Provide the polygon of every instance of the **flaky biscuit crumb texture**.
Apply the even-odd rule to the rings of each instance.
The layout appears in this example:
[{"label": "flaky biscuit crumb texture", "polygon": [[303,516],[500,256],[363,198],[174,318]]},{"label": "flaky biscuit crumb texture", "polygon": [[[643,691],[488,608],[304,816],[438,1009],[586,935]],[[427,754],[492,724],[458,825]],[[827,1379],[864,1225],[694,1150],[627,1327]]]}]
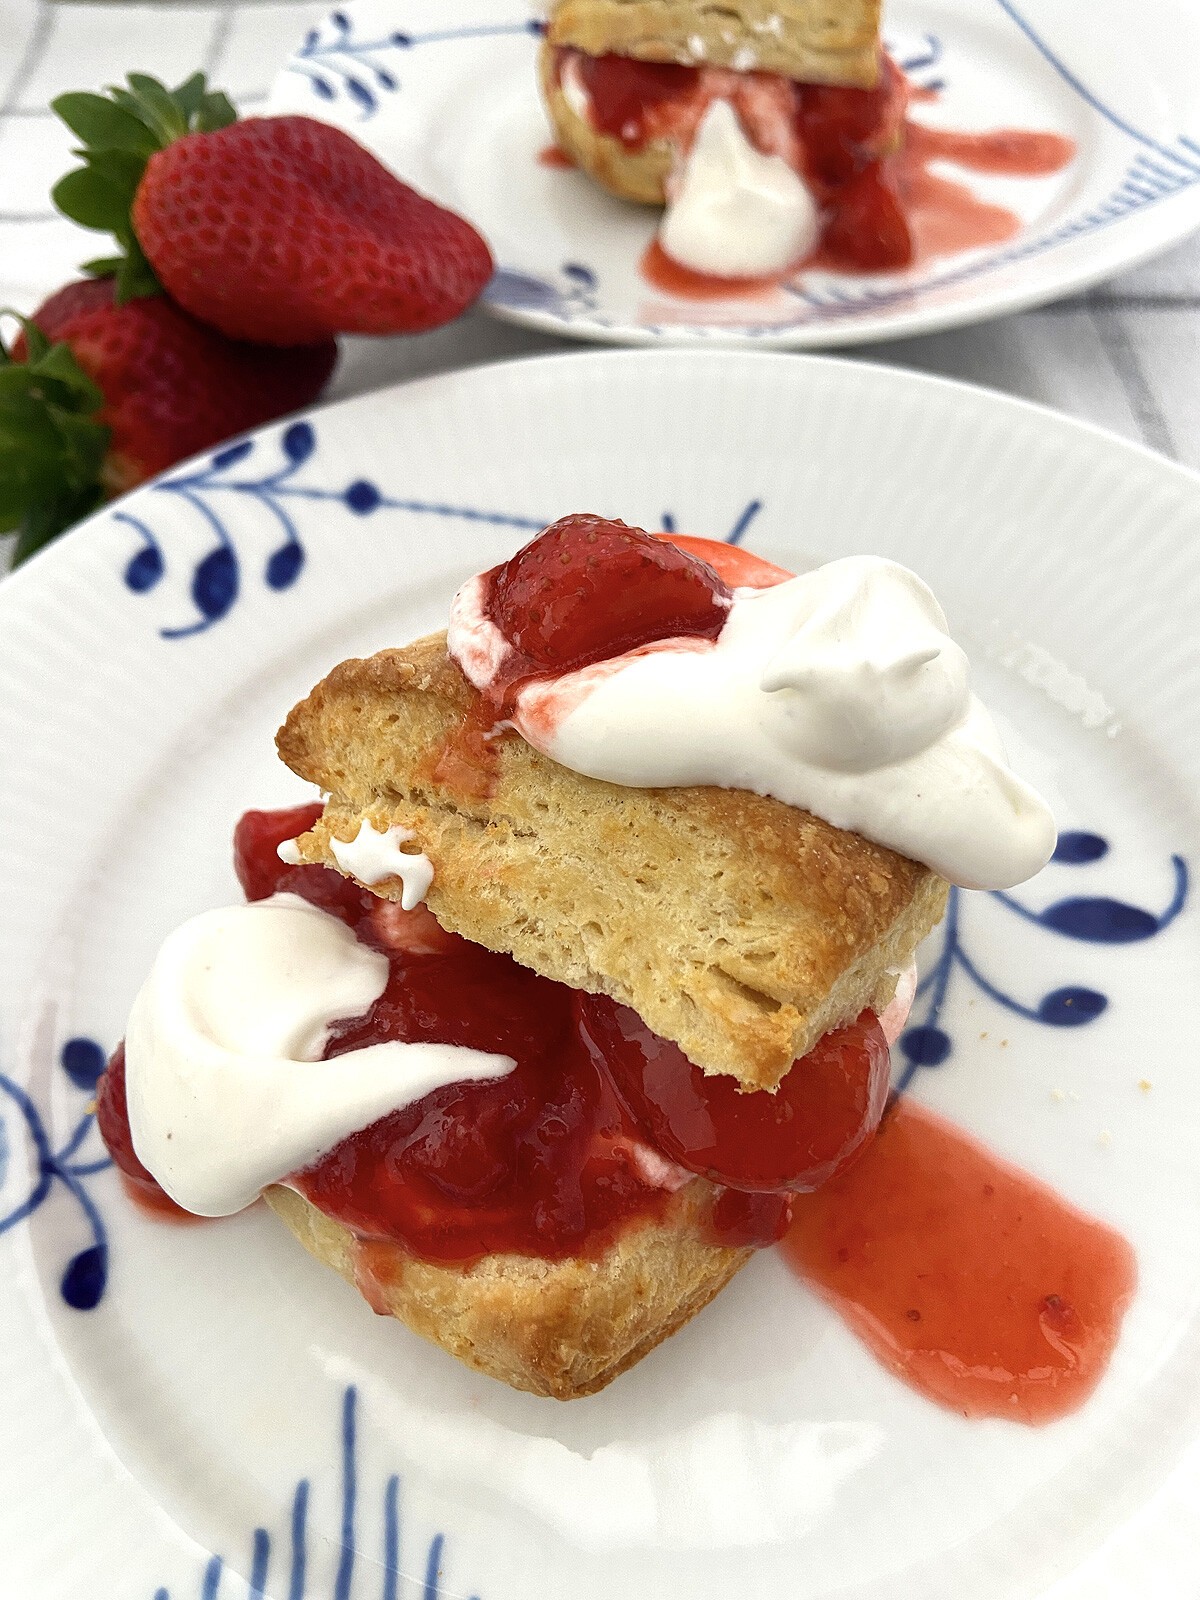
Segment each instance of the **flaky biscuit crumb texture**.
[{"label": "flaky biscuit crumb texture", "polygon": [[364,1284],[359,1248],[352,1234],[291,1189],[276,1185],[264,1193],[269,1205],[310,1253],[367,1293],[370,1302],[476,1370],[518,1389],[563,1401],[594,1393],[637,1362],[709,1303],[754,1252],[710,1244],[701,1233],[700,1220],[713,1190],[700,1178],[675,1195],[665,1219],[632,1225],[600,1257],[554,1262],[514,1255],[491,1255],[467,1267],[417,1261],[396,1245],[373,1242],[368,1246],[372,1283]]},{"label": "flaky biscuit crumb texture", "polygon": [[[494,737],[495,771],[491,794],[470,794],[435,775],[439,754],[480,708],[480,698],[446,654],[444,634],[341,664],[292,712],[277,738],[280,754],[289,767],[330,794],[324,817],[298,844],[304,860],[335,866],[328,840],[354,838],[364,817],[381,829],[402,824],[435,866],[427,903],[440,924],[568,986],[609,996],[635,1010],[652,1030],[673,1041],[704,1071],[734,1075],[744,1088],[772,1089],[825,1032],[892,998],[895,976],[944,911],[947,885],[927,868],[773,799],[722,788],[634,789],[587,778],[560,767],[511,732]],[[399,900],[400,881],[386,879],[374,892]]]},{"label": "flaky biscuit crumb texture", "polygon": [[644,60],[772,72],[806,82],[869,88],[877,82],[881,0],[721,0],[721,4],[697,0],[560,0],[551,13],[547,38],[551,46],[573,46],[593,55],[614,53]]}]

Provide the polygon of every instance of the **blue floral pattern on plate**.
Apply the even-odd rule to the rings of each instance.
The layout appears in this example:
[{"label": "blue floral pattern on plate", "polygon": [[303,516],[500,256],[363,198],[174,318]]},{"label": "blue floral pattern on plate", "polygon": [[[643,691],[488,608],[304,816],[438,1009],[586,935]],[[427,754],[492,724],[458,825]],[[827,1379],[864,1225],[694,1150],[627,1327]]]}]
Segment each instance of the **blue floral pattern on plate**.
[{"label": "blue floral pattern on plate", "polygon": [[[343,1393],[340,1420],[340,1470],[341,1485],[340,1552],[330,1600],[366,1600],[377,1595],[380,1600],[399,1600],[401,1572],[400,1478],[394,1474],[385,1479],[382,1494],[383,1518],[382,1547],[377,1556],[364,1553],[357,1543],[356,1521],[360,1493],[358,1451],[358,1391],[352,1384]],[[277,1564],[272,1593],[282,1597],[285,1573],[287,1600],[327,1600],[316,1595],[309,1583],[308,1517],[312,1483],[307,1477],[298,1480],[293,1491],[281,1573]],[[268,1529],[257,1527],[251,1537],[251,1555],[246,1600],[265,1600],[275,1549]],[[421,1600],[440,1600],[445,1540],[440,1531],[429,1540],[424,1566]],[[199,1588],[199,1600],[224,1600],[230,1590],[222,1583],[227,1570],[223,1557],[214,1554],[205,1566]],[[169,1588],[159,1587],[153,1600],[173,1600]]]},{"label": "blue floral pattern on plate", "polygon": [[394,94],[401,88],[400,57],[421,46],[466,40],[528,34],[539,38],[545,26],[533,18],[527,22],[454,27],[418,33],[394,30],[379,37],[360,38],[354,17],[344,10],[333,11],[321,27],[311,29],[285,70],[306,78],[316,99],[332,103],[343,95],[355,104],[362,121],[376,116],[382,94]]},{"label": "blue floral pattern on plate", "polygon": [[[59,1291],[64,1302],[77,1311],[91,1310],[100,1302],[106,1286],[108,1266],[107,1231],[97,1206],[86,1188],[86,1181],[112,1165],[106,1153],[91,1155],[84,1153],[95,1122],[93,1107],[85,1108],[62,1146],[56,1151],[47,1131],[47,1121],[27,1091],[8,1076],[0,1072],[0,1097],[6,1099],[31,1148],[30,1181],[27,1191],[0,1216],[0,1236],[28,1218],[61,1186],[74,1197],[91,1232],[91,1241],[70,1258],[60,1278]],[[80,1037],[67,1040],[60,1051],[60,1066],[74,1088],[91,1097],[106,1063],[105,1051],[94,1040]],[[0,1108],[0,1191],[7,1176],[11,1149],[10,1136]]]},{"label": "blue floral pattern on plate", "polygon": [[[945,920],[933,938],[941,940],[935,963],[919,983],[915,1009],[922,1017],[907,1028],[898,1041],[905,1063],[896,1085],[899,1090],[907,1089],[921,1069],[941,1066],[952,1054],[953,1040],[940,1021],[955,972],[960,972],[975,989],[1010,1013],[1031,1022],[1057,1028],[1078,1028],[1094,1021],[1108,1008],[1108,997],[1100,991],[1077,984],[1054,989],[1030,1006],[991,981],[967,950],[962,924],[963,890],[951,888]],[[1146,941],[1166,929],[1185,907],[1190,877],[1182,856],[1172,857],[1173,889],[1167,906],[1160,914],[1105,896],[1074,896],[1055,901],[1039,913],[1009,894],[998,890],[989,896],[1015,915],[1061,937],[1093,945],[1119,945]],[[1082,866],[1102,860],[1110,850],[1109,841],[1094,833],[1071,830],[1060,835],[1053,860],[1063,865]]]}]

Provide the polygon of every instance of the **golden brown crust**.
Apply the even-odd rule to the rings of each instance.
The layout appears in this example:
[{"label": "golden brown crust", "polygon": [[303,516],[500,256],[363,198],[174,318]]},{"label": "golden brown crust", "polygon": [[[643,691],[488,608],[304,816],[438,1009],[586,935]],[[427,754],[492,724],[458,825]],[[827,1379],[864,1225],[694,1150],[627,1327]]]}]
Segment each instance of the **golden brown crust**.
[{"label": "golden brown crust", "polygon": [[638,149],[629,149],[617,139],[597,131],[572,109],[557,81],[554,49],[543,43],[539,58],[539,70],[544,101],[557,143],[580,169],[616,197],[643,204],[665,205],[665,185],[675,160],[676,153],[672,142],[661,139],[650,141]]},{"label": "golden brown crust", "polygon": [[[467,794],[431,774],[439,751],[479,711],[481,699],[446,653],[443,634],[363,660],[342,662],[290,715],[276,742],[286,764],[331,795],[322,820],[299,841],[303,859],[334,865],[328,839],[353,839],[364,815],[382,830],[395,822],[414,831],[413,849],[426,852],[435,868],[426,903],[442,925],[573,988],[606,994],[636,1010],[652,1030],[676,1042],[705,1071],[732,1074],[746,1088],[772,1088],[826,1031],[890,1000],[896,974],[943,912],[947,885],[929,869],[769,797],[712,787],[647,790],[622,787],[571,773],[510,732],[494,738],[494,785],[489,795]],[[376,894],[399,899],[401,884],[394,878],[374,886]]]},{"label": "golden brown crust", "polygon": [[572,46],[595,56],[612,52],[643,60],[777,73],[799,81],[872,88],[878,75],[881,0],[716,0],[561,0],[552,10],[547,37],[551,46]]},{"label": "golden brown crust", "polygon": [[466,1267],[417,1261],[395,1245],[372,1242],[366,1249],[372,1283],[365,1283],[357,1242],[347,1229],[323,1214],[295,1191],[278,1185],[264,1192],[267,1202],[309,1252],[368,1293],[373,1304],[478,1371],[532,1393],[563,1400],[594,1393],[630,1367],[691,1318],[721,1290],[753,1252],[711,1244],[703,1236],[699,1221],[713,1190],[699,1178],[675,1196],[665,1219],[631,1225],[601,1257],[554,1262],[514,1255],[492,1255]]}]

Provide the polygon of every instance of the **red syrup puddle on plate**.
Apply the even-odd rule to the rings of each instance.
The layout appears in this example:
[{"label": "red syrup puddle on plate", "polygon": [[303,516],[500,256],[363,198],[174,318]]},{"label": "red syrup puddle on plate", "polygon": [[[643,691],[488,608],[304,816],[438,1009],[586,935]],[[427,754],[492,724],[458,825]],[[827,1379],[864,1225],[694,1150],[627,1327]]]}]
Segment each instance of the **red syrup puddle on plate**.
[{"label": "red syrup puddle on plate", "polygon": [[1082,1406],[1106,1369],[1136,1285],[1136,1258],[1127,1240],[940,1117],[907,1099],[892,1104],[872,1144],[857,1162],[816,1192],[795,1197],[792,1227],[780,1247],[799,1276],[826,1299],[881,1363],[927,1398],[972,1418],[995,1416],[1037,1425],[1055,1420]]},{"label": "red syrup puddle on plate", "polygon": [[554,144],[550,144],[540,150],[537,156],[538,165],[553,169],[574,169],[576,164],[569,154]]},{"label": "red syrup puddle on plate", "polygon": [[894,178],[913,234],[917,260],[927,260],[1012,239],[1023,225],[1013,211],[977,197],[968,187],[931,170],[931,163],[944,160],[986,175],[1034,178],[1052,175],[1067,166],[1075,151],[1074,141],[1057,134],[1007,128],[972,134],[907,122],[904,147],[893,160]]},{"label": "red syrup puddle on plate", "polygon": [[646,282],[663,293],[679,298],[701,301],[716,301],[734,298],[747,299],[771,294],[787,274],[756,278],[726,278],[699,272],[685,266],[667,255],[656,236],[648,245],[639,262],[639,271]]}]

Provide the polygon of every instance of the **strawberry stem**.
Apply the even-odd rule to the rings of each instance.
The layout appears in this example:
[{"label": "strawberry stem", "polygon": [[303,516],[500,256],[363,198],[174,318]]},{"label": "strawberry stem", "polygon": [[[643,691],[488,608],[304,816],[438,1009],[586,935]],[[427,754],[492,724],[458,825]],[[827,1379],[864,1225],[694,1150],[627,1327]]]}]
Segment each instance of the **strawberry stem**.
[{"label": "strawberry stem", "polygon": [[103,497],[101,474],[110,434],[98,418],[105,402],[102,392],[83,372],[66,344],[52,344],[34,323],[14,312],[0,312],[0,316],[13,316],[23,328],[24,358],[18,360],[0,338],[0,533],[18,532],[12,563],[14,567],[101,504]]},{"label": "strawberry stem", "polygon": [[74,152],[84,163],[57,182],[51,194],[57,208],[83,227],[114,235],[121,253],[92,262],[85,270],[99,276],[116,275],[116,303],[160,292],[161,288],[140,246],[131,218],[133,201],[149,160],[156,152],[192,133],[213,131],[237,120],[236,109],[222,92],[209,90],[204,73],[196,73],[172,91],[147,74],[129,73],[126,87],[111,87],[106,94],[67,93],[52,101],[54,111],[82,143]]}]

